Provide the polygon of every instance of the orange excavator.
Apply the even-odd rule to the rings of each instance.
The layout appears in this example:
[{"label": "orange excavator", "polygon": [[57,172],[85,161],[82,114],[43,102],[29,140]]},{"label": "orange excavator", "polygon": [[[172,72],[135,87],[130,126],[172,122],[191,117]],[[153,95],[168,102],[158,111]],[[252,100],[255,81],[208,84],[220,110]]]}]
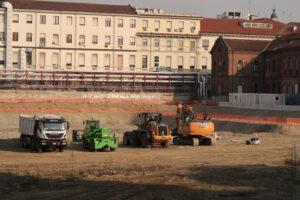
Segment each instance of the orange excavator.
[{"label": "orange excavator", "polygon": [[193,145],[198,143],[200,145],[215,145],[216,143],[217,135],[214,130],[214,124],[208,117],[206,113],[205,113],[203,118],[201,119],[197,119],[197,118],[194,114],[192,107],[187,105],[179,104],[178,103],[177,110],[177,128],[172,132],[173,140],[173,144],[176,145]]}]

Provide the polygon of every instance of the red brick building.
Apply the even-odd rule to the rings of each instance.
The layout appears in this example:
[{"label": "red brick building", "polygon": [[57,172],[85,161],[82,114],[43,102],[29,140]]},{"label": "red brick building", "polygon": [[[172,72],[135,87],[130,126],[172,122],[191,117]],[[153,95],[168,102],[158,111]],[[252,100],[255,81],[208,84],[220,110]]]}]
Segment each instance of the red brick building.
[{"label": "red brick building", "polygon": [[297,33],[295,29],[295,33],[286,35],[276,40],[269,44],[267,48],[264,52],[264,60],[265,64],[264,81],[265,83],[264,88],[266,93],[283,93],[293,95],[299,94],[300,76],[300,33]]},{"label": "red brick building", "polygon": [[262,78],[264,74],[263,63],[263,57],[261,53],[264,49],[271,41],[259,40],[251,40],[229,39],[225,39],[221,37],[217,41],[211,51],[212,57],[212,96],[226,96],[230,93],[242,92],[245,93],[263,92],[262,88],[263,84]]},{"label": "red brick building", "polygon": [[[272,41],[255,40],[225,39],[221,37],[217,40],[211,51],[213,67],[212,68],[212,96],[226,96],[230,93],[242,92],[245,93],[272,93],[299,94],[300,75],[300,34],[295,23],[293,26],[289,24],[278,34],[282,37]],[[291,27],[294,33],[290,34]]]}]

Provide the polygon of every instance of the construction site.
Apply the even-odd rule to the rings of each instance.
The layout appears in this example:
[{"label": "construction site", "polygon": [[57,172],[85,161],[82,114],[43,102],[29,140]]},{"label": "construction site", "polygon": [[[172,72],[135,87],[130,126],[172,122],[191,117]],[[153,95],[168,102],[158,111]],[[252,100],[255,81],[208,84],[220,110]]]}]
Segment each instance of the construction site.
[{"label": "construction site", "polygon": [[[294,143],[300,144],[300,114],[296,111],[275,111],[220,107],[217,102],[198,100],[179,92],[142,92],[71,90],[47,90],[43,88],[33,90],[24,83],[12,90],[2,89],[0,95],[1,126],[0,139],[0,171],[1,175],[0,188],[1,199],[93,199],[97,198],[104,199],[298,199],[300,195],[300,183],[295,166]],[[161,122],[171,130],[177,130],[178,110],[178,103],[191,105],[196,119],[206,117],[213,123],[217,139],[215,145],[175,145],[169,142],[167,148],[154,142],[149,148],[124,145],[123,140],[124,132],[136,130],[139,122],[139,113],[161,113],[162,117]],[[61,116],[68,122],[70,127],[67,131],[67,146],[63,152],[44,151],[40,153],[20,147],[20,134],[18,130],[20,115],[47,114]],[[81,143],[72,141],[72,130],[84,128],[83,120],[100,120],[100,126],[109,128],[114,137],[118,137],[118,149],[114,151],[108,151],[92,152],[83,148]],[[260,145],[246,145],[246,141],[253,137],[260,139]],[[299,147],[296,161],[299,162]],[[12,84],[17,87],[15,78]]]}]

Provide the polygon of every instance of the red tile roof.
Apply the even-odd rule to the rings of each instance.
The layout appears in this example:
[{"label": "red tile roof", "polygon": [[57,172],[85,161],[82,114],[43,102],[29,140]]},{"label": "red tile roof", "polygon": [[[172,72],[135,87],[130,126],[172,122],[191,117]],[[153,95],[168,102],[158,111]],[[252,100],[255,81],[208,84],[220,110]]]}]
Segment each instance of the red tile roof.
[{"label": "red tile roof", "polygon": [[224,39],[223,37],[223,40],[229,49],[229,50],[236,51],[263,51],[265,48],[270,42],[271,41],[259,40],[249,40],[231,39]]},{"label": "red tile roof", "polygon": [[26,0],[6,0],[6,1],[11,3],[12,4],[14,9],[36,10],[60,11],[82,12],[102,13],[119,14],[130,14],[135,15],[137,14],[135,10],[129,5],[114,5],[96,4],[82,3],[60,2],[46,1]]},{"label": "red tile roof", "polygon": [[295,33],[300,33],[300,23],[290,22],[292,23],[287,24],[279,33],[280,36],[282,36]]},{"label": "red tile roof", "polygon": [[[202,20],[201,21],[201,33],[209,33],[230,34],[235,34],[256,35],[264,35],[275,36],[285,25],[283,23],[266,18],[253,20],[249,21],[250,20],[236,19],[220,19],[206,18]],[[272,29],[256,28],[245,28],[241,25],[239,24],[243,22],[248,22],[265,23],[269,23],[273,24],[273,25]]]},{"label": "red tile roof", "polygon": [[281,49],[290,48],[300,48],[300,32],[299,32],[297,33],[296,33],[285,35],[275,40],[268,46],[267,51],[272,51]]}]

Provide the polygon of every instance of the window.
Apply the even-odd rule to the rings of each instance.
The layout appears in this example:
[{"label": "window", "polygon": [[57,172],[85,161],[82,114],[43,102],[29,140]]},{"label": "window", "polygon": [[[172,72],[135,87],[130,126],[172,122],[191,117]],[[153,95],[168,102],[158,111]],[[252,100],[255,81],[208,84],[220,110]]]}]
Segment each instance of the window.
[{"label": "window", "polygon": [[66,56],[66,64],[67,68],[72,66],[72,54],[71,53],[67,53]]},{"label": "window", "polygon": [[72,16],[67,16],[66,25],[72,25]]},{"label": "window", "polygon": [[160,48],[160,41],[158,40],[154,40],[154,48],[155,50],[159,50]]},{"label": "window", "polygon": [[18,41],[18,32],[13,32],[13,41]]},{"label": "window", "polygon": [[181,71],[183,70],[183,56],[178,56],[178,70]]},{"label": "window", "polygon": [[117,66],[118,70],[122,70],[123,66],[123,55],[117,55]]},{"label": "window", "polygon": [[110,45],[111,41],[111,37],[109,36],[105,36],[105,44],[106,46]]},{"label": "window", "polygon": [[79,45],[84,45],[85,43],[85,35],[80,35],[79,38]]},{"label": "window", "polygon": [[155,31],[158,31],[160,28],[160,21],[156,20],[155,21]]},{"label": "window", "polygon": [[154,59],[154,66],[158,71],[159,65],[159,56],[155,56]]},{"label": "window", "polygon": [[0,41],[5,41],[5,33],[4,32],[0,32]]},{"label": "window", "polygon": [[104,62],[105,68],[109,68],[110,66],[110,54],[105,54],[105,64]]},{"label": "window", "polygon": [[92,38],[92,44],[98,44],[98,36],[97,35],[93,35]]},{"label": "window", "polygon": [[119,27],[123,27],[123,19],[117,19],[117,26]]},{"label": "window", "polygon": [[46,24],[46,16],[44,15],[40,15],[40,24]]},{"label": "window", "polygon": [[167,27],[166,25],[167,29],[167,32],[171,32],[172,28],[172,21],[167,21]]},{"label": "window", "polygon": [[195,47],[196,43],[195,41],[191,41],[190,44],[190,51],[195,51]]},{"label": "window", "polygon": [[84,67],[85,65],[85,54],[79,54],[79,65],[80,67]]},{"label": "window", "polygon": [[169,71],[171,68],[171,56],[166,56],[166,67]]},{"label": "window", "polygon": [[117,39],[119,47],[120,46],[124,45],[123,44],[123,36],[119,36]]},{"label": "window", "polygon": [[79,25],[81,26],[85,26],[85,17],[80,17],[79,20]]},{"label": "window", "polygon": [[106,18],[105,21],[105,27],[111,27],[111,19],[110,18]]},{"label": "window", "polygon": [[202,40],[202,47],[204,48],[208,48],[209,46],[209,40]]},{"label": "window", "polygon": [[52,44],[55,45],[59,44],[59,34],[53,34],[53,39]]},{"label": "window", "polygon": [[26,15],[26,23],[31,24],[32,24],[32,19],[33,19],[32,15]]},{"label": "window", "polygon": [[136,28],[136,20],[135,19],[131,19],[130,22],[130,28]]},{"label": "window", "polygon": [[172,49],[172,40],[167,40],[166,50],[169,51],[173,50]]},{"label": "window", "polygon": [[258,72],[259,63],[256,59],[254,62],[253,69],[254,72]]},{"label": "window", "polygon": [[72,34],[67,34],[66,37],[66,43],[72,43]]},{"label": "window", "polygon": [[39,62],[40,68],[45,68],[45,53],[43,52],[42,51],[39,55]]},{"label": "window", "polygon": [[182,21],[178,22],[178,26],[179,32],[183,32],[184,28],[184,23],[185,22]]},{"label": "window", "polygon": [[129,60],[129,65],[131,70],[135,69],[135,56],[134,55],[130,55]]},{"label": "window", "polygon": [[13,59],[12,57],[13,65],[14,66],[18,66],[19,64],[19,53],[17,52],[13,52],[13,57],[12,55]]},{"label": "window", "polygon": [[54,25],[58,25],[59,23],[59,16],[54,16],[53,19],[53,23]]},{"label": "window", "polygon": [[97,67],[98,65],[98,54],[92,54],[92,67]]},{"label": "window", "polygon": [[135,46],[135,37],[133,36],[131,37],[130,38],[130,46]]},{"label": "window", "polygon": [[142,23],[143,30],[146,31],[148,27],[148,20],[143,20]]},{"label": "window", "polygon": [[56,67],[54,68],[58,67],[58,60],[59,54],[57,53],[53,53],[52,56],[52,63],[53,67]]},{"label": "window", "polygon": [[202,69],[207,69],[207,57],[202,57]]},{"label": "window", "polygon": [[237,69],[238,71],[242,71],[243,65],[243,61],[242,60],[238,60],[237,65]]},{"label": "window", "polygon": [[98,18],[97,17],[93,17],[92,20],[92,24],[94,27],[98,27]]},{"label": "window", "polygon": [[19,15],[17,14],[13,14],[13,23],[19,23]]},{"label": "window", "polygon": [[5,19],[4,14],[0,14],[0,23],[3,24]]},{"label": "window", "polygon": [[143,69],[147,68],[147,63],[148,65],[147,59],[147,55],[143,55],[142,58],[142,67]]},{"label": "window", "polygon": [[0,52],[0,65],[4,65],[5,63],[4,52],[2,52],[4,51]]},{"label": "window", "polygon": [[26,52],[26,66],[31,66],[32,64],[32,52]]},{"label": "window", "polygon": [[179,51],[183,51],[184,49],[184,42],[185,41],[181,40],[180,39],[178,49]]},{"label": "window", "polygon": [[46,45],[46,34],[44,33],[40,33],[40,46],[43,47]]},{"label": "window", "polygon": [[147,39],[143,39],[142,42],[142,46],[144,47],[148,47],[148,40]]},{"label": "window", "polygon": [[190,58],[190,71],[194,71],[195,69],[195,58],[196,57],[192,56]]},{"label": "window", "polygon": [[190,29],[192,33],[194,33],[196,28],[196,23],[195,22],[191,22],[190,25]]}]

